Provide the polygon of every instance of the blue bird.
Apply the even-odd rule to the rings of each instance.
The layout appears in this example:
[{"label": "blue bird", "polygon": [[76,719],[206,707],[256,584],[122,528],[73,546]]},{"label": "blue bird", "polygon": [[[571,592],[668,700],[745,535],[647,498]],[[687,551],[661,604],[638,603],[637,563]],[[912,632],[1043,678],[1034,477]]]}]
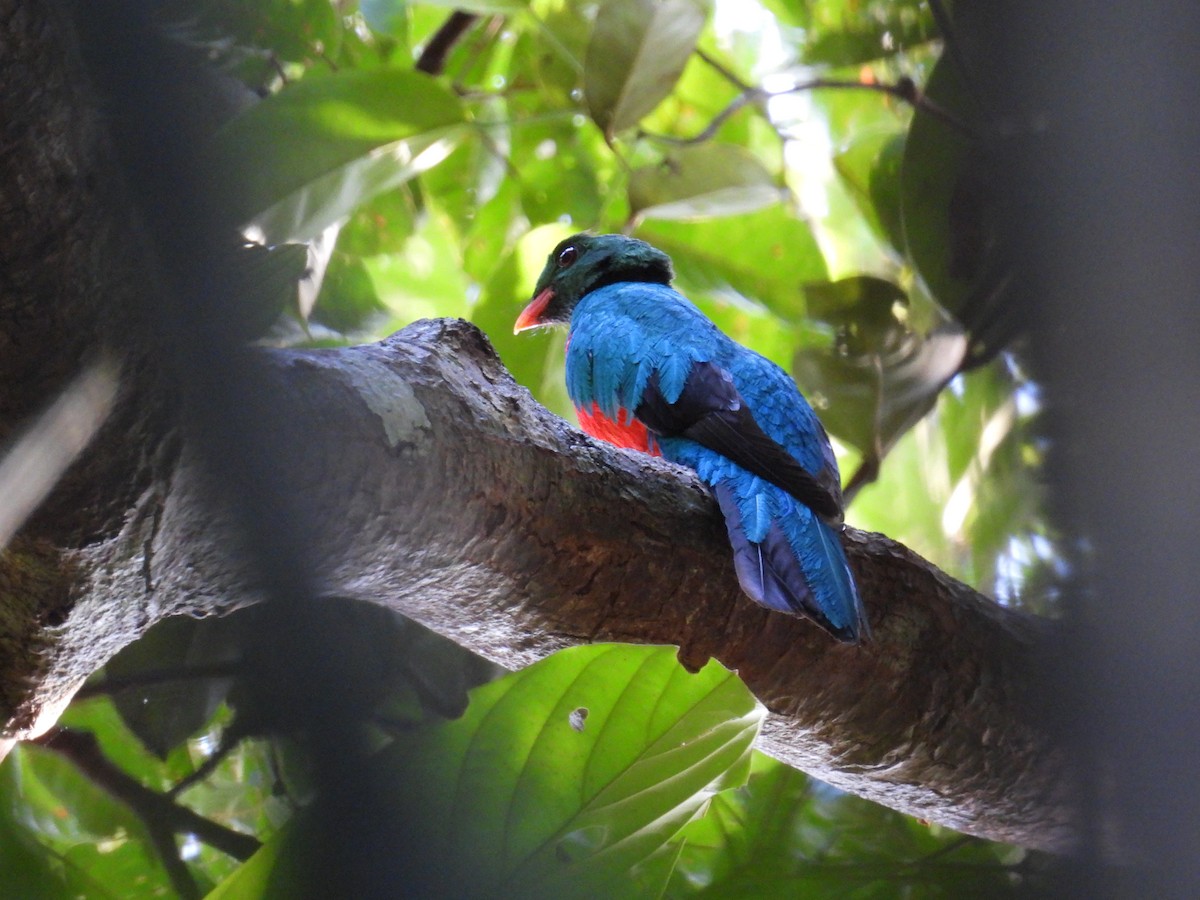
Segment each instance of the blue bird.
[{"label": "blue bird", "polygon": [[670,257],[643,241],[621,235],[578,234],[561,242],[550,255],[531,300],[515,322],[514,332],[542,326],[567,325],[566,382],[584,431],[619,446],[641,450],[692,468],[713,491],[724,515],[740,584],[747,596],[769,609],[808,617],[840,640],[856,644],[870,635],[866,618],[839,536],[843,511],[838,468],[823,426],[788,374],[772,362],[728,338],[697,307],[670,286],[673,275]]}]

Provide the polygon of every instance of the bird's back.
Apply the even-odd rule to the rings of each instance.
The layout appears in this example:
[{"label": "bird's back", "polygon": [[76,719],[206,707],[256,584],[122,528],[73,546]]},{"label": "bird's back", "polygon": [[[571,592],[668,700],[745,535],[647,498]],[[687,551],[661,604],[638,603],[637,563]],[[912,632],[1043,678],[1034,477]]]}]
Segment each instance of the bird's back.
[{"label": "bird's back", "polygon": [[640,400],[651,372],[659,371],[660,389],[668,403],[677,401],[693,363],[710,361],[729,371],[739,392],[747,401],[759,426],[811,473],[836,487],[838,470],[821,423],[788,374],[776,364],[727,337],[689,300],[669,286],[643,283],[622,283],[607,286],[589,294],[577,306],[572,322],[567,364],[568,391],[576,405],[595,402],[610,419],[621,409],[632,411]]},{"label": "bird's back", "polygon": [[698,364],[711,363],[727,373],[760,429],[841,502],[837,466],[821,423],[788,374],[769,360],[729,339],[691,302],[667,285],[633,282],[607,285],[582,297],[573,313],[567,351],[567,388],[584,426],[594,434],[626,446],[661,452],[667,458],[690,467],[714,489],[726,517],[741,582],[749,594],[767,607],[810,615],[843,640],[857,640],[865,626],[861,607],[835,528],[782,488],[751,472],[724,455],[685,436],[649,435],[643,430],[632,438],[633,414],[651,386],[668,405],[679,402],[689,375]]}]

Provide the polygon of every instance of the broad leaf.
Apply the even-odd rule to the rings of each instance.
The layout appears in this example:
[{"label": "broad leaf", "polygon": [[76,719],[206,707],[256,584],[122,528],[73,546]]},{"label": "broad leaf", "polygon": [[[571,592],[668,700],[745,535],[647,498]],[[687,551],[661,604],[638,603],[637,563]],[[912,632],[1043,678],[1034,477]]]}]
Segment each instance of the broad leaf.
[{"label": "broad leaf", "polygon": [[608,137],[631,126],[652,110],[672,91],[694,49],[711,7],[711,0],[609,0],[600,7],[586,55],[584,89],[590,115]]},{"label": "broad leaf", "polygon": [[894,310],[907,299],[899,288],[883,280],[863,276],[832,283],[807,286],[810,314],[836,329],[838,338],[833,347],[801,347],[794,360],[796,380],[804,389],[822,399],[820,413],[827,430],[860,449],[866,457],[881,456],[933,406],[941,389],[960,367],[966,350],[966,338],[957,326],[947,326],[922,336],[912,331]]},{"label": "broad leaf", "polygon": [[476,690],[465,718],[386,751],[382,766],[406,774],[407,791],[423,805],[425,851],[431,859],[454,865],[466,893],[505,893],[513,896],[583,894],[651,855],[694,814],[729,773],[743,766],[763,711],[737,678],[714,662],[692,676],[678,664],[673,648],[600,644],[563,651],[531,668]]},{"label": "broad leaf", "polygon": [[[984,269],[989,242],[987,198],[977,168],[980,162],[975,142],[941,118],[918,109],[904,147],[900,186],[904,233],[910,257],[941,307],[957,315]],[[972,107],[952,59],[942,58],[935,67],[926,89],[926,97],[970,126],[975,124],[973,117],[963,117]]]},{"label": "broad leaf", "polygon": [[855,138],[833,158],[834,167],[849,190],[850,195],[878,236],[898,252],[903,253],[905,246],[900,207],[900,173],[905,137],[902,133],[881,130]]},{"label": "broad leaf", "polygon": [[[247,900],[268,896],[268,884],[275,888],[277,897],[283,890],[281,883],[286,879],[278,866],[279,857],[294,845],[294,828],[285,826],[206,896],[205,900]],[[292,896],[305,896],[302,884],[293,884]]]},{"label": "broad leaf", "polygon": [[1012,854],[1006,847],[917,823],[881,806],[831,789],[778,762],[755,753],[752,776],[744,788],[717,796],[703,816],[689,824],[681,834],[679,863],[664,896],[674,898],[694,897],[700,884],[704,898],[813,897],[969,897],[1022,896],[1030,892],[1019,866],[1023,853]]},{"label": "broad leaf", "polygon": [[[372,822],[372,843],[388,856],[379,863],[415,895],[544,897],[607,896],[620,884],[628,886],[631,868],[651,857],[696,814],[713,792],[746,780],[750,748],[764,711],[734,674],[713,662],[691,675],[677,662],[675,648],[622,645],[594,645],[566,649],[524,670],[476,689],[462,719],[410,733],[382,751],[371,767],[378,809],[394,813],[393,822]],[[318,803],[281,845],[275,884],[282,886],[302,872],[320,834],[323,811]]]},{"label": "broad leaf", "polygon": [[928,6],[923,0],[870,0],[870,2],[826,3],[811,3],[813,21],[808,24],[802,58],[805,63],[838,66],[856,65],[880,58],[886,58],[911,49],[916,45],[934,39],[936,33]]},{"label": "broad leaf", "polygon": [[753,213],[692,223],[647,220],[635,233],[671,255],[682,286],[714,293],[733,291],[761,303],[778,316],[792,322],[802,321],[804,314],[803,284],[827,278],[823,256],[808,223],[796,217],[780,203]]},{"label": "broad leaf", "polygon": [[230,174],[223,199],[231,219],[267,244],[310,239],[378,194],[395,187],[444,159],[466,132],[459,100],[430,77],[408,70],[378,69],[303,79],[246,111],[218,132],[210,149],[212,165]]},{"label": "broad leaf", "polygon": [[[151,752],[165,761],[169,752],[209,721],[228,691],[229,679],[183,677],[114,692],[113,702],[127,726]],[[188,617],[173,617],[162,621],[139,639],[122,650],[105,667],[105,678],[123,679],[182,666],[231,662],[239,652],[230,630]],[[224,642],[211,640],[214,632],[223,632]]]},{"label": "broad leaf", "polygon": [[757,157],[741,148],[725,144],[706,143],[692,147],[683,147],[671,153],[658,164],[634,170],[629,177],[630,210],[646,218],[692,220],[748,213],[779,201],[781,194],[775,179]]}]

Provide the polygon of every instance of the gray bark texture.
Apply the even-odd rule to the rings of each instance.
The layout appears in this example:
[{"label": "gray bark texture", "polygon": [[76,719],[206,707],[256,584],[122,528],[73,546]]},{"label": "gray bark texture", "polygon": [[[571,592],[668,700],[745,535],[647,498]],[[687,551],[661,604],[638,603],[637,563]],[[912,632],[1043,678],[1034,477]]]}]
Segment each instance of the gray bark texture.
[{"label": "gray bark texture", "polygon": [[[1062,758],[1048,737],[1035,698],[1055,626],[998,606],[882,535],[847,530],[846,544],[876,635],[867,647],[844,647],[804,621],[762,610],[740,594],[716,503],[690,473],[656,459],[598,444],[543,409],[507,374],[482,334],[465,322],[419,322],[379,344],[327,351],[260,351],[249,368],[264,380],[241,385],[247,396],[269,392],[272,464],[298,520],[318,593],[385,604],[505,667],[518,668],[566,646],[599,640],[676,644],[682,661],[695,668],[711,657],[736,670],[770,711],[761,749],[843,789],[965,832],[1032,847],[1063,849],[1073,841]],[[123,346],[124,374],[115,413],[54,494],[0,558],[0,718],[10,739],[42,728],[86,677],[157,621],[174,614],[214,615],[260,600],[266,589],[247,557],[272,546],[272,535],[252,535],[228,498],[262,489],[212,465],[213,449],[179,424],[158,368],[130,347],[121,313],[148,279],[133,275],[145,253],[137,219],[123,205],[113,161],[51,6],[0,0],[0,225],[7,237],[0,250],[0,435],[11,437],[56,395],[92,348]]]}]

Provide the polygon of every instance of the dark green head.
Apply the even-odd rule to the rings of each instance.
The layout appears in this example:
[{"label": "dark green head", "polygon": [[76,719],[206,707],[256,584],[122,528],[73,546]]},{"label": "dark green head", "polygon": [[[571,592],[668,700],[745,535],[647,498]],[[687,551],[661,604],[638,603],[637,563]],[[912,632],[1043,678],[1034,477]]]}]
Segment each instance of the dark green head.
[{"label": "dark green head", "polygon": [[540,326],[569,323],[574,307],[583,296],[606,285],[622,282],[645,282],[669,284],[673,276],[670,260],[667,255],[641,240],[617,234],[596,235],[581,233],[564,240],[551,253],[536,286],[533,299],[519,316],[514,327],[514,333]]}]

